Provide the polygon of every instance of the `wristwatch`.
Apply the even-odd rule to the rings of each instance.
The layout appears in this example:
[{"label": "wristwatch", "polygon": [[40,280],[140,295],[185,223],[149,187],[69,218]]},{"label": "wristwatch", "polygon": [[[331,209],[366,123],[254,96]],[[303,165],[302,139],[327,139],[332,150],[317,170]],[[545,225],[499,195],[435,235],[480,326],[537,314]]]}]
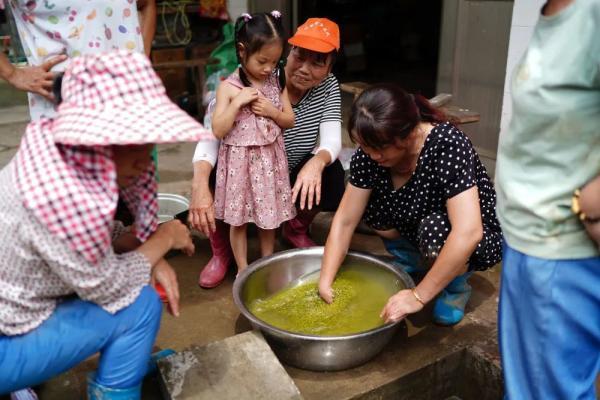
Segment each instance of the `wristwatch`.
[{"label": "wristwatch", "polygon": [[580,221],[590,224],[594,224],[600,222],[600,217],[591,217],[587,215],[581,210],[580,203],[580,193],[581,195],[580,189],[576,189],[572,197],[571,209],[575,215],[579,218]]}]

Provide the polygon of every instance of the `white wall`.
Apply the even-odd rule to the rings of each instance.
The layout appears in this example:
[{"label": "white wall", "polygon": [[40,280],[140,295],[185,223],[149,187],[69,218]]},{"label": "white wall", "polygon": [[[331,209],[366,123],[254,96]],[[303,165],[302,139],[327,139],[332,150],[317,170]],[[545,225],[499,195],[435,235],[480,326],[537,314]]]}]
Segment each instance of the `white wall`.
[{"label": "white wall", "polygon": [[515,0],[512,17],[506,73],[500,130],[501,129],[500,135],[508,126],[512,113],[511,87],[510,82],[515,65],[519,62],[527,47],[539,15],[541,8],[546,0]]},{"label": "white wall", "polygon": [[227,6],[228,12],[232,21],[234,22],[239,16],[240,15],[245,12],[248,12],[248,4],[247,0],[227,0]]}]

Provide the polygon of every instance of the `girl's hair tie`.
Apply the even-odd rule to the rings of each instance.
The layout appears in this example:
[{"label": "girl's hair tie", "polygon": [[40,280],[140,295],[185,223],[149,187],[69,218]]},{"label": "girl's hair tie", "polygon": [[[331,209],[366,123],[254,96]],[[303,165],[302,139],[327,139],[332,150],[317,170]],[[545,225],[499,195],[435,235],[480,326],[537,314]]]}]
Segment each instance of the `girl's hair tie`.
[{"label": "girl's hair tie", "polygon": [[248,13],[244,13],[240,15],[242,16],[240,17],[243,17],[245,22],[246,22],[252,19],[252,16]]},{"label": "girl's hair tie", "polygon": [[277,19],[281,18],[281,12],[277,10],[274,10],[270,12],[270,15],[275,18]]}]

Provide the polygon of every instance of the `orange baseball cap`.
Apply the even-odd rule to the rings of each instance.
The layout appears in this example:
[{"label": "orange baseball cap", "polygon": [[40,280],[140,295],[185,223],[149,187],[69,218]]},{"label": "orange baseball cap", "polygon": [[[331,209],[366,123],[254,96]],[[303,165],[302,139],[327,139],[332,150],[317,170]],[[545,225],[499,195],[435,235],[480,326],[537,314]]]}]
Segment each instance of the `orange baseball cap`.
[{"label": "orange baseball cap", "polygon": [[291,45],[321,53],[328,53],[334,50],[339,50],[340,46],[340,37],[338,24],[326,18],[309,18],[305,23],[298,27],[297,32],[287,41]]}]

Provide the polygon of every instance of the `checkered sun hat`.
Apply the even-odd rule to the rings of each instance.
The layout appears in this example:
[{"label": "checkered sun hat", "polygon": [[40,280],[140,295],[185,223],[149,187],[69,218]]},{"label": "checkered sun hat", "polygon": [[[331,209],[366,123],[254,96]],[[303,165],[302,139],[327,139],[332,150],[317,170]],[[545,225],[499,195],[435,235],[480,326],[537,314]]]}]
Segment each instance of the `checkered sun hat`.
[{"label": "checkered sun hat", "polygon": [[75,58],[67,69],[63,78],[62,89],[63,101],[59,107],[53,130],[54,142],[72,145],[119,145],[153,143],[164,143],[206,140],[214,140],[213,134],[168,99],[162,82],[153,69],[147,57],[135,52],[118,51],[109,53],[89,55]]},{"label": "checkered sun hat", "polygon": [[116,182],[116,170],[112,155],[112,145],[128,145],[214,139],[211,133],[168,100],[163,87],[146,57],[135,53],[116,52],[99,55],[84,56],[74,60],[65,74],[62,92],[64,101],[59,108],[56,119],[36,121],[29,124],[12,165],[15,182],[25,207],[53,234],[64,240],[71,248],[92,264],[100,262],[110,248],[113,220],[119,196],[121,196],[135,218],[134,232],[139,240],[145,241],[157,228],[157,209],[155,170],[153,162],[129,187],[119,189]]}]

